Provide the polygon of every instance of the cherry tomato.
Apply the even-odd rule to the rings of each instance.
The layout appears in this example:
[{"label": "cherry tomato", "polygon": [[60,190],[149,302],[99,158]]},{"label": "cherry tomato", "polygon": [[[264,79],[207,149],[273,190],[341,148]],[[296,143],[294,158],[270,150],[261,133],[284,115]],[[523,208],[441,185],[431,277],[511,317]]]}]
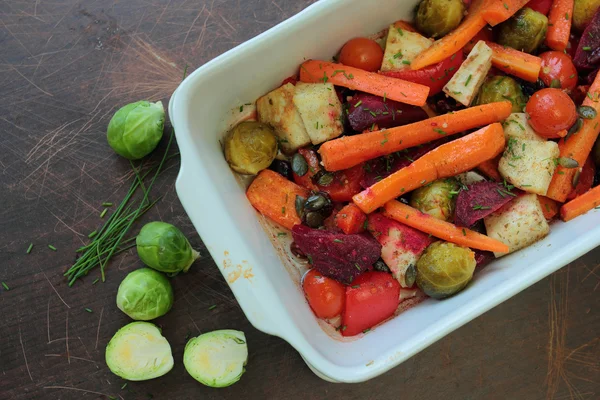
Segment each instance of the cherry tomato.
[{"label": "cherry tomato", "polygon": [[424,85],[430,87],[429,96],[439,93],[447,82],[451,79],[463,62],[463,53],[461,49],[459,52],[436,64],[417,70],[406,69],[391,71],[379,72],[383,75],[408,81]]},{"label": "cherry tomato", "polygon": [[577,71],[570,57],[565,53],[557,51],[550,51],[542,53],[539,57],[541,58],[541,63],[540,78],[547,87],[557,87],[554,85],[558,84],[560,89],[565,89],[570,91],[576,87],[578,79]]},{"label": "cherry tomato", "polygon": [[569,128],[575,123],[577,116],[575,104],[567,94],[559,89],[547,88],[537,91],[532,95],[527,104],[525,110],[529,117],[529,122],[532,128],[540,135],[547,138],[555,138],[560,137],[556,134],[561,131]]},{"label": "cherry tomato", "polygon": [[541,13],[545,15],[548,15],[550,9],[552,4],[553,0],[531,0],[524,6]]},{"label": "cherry tomato", "polygon": [[346,287],[346,304],[342,319],[343,323],[341,330],[342,336],[352,336],[362,332],[391,317],[399,305],[400,285],[389,273],[373,271],[371,272],[365,272],[354,280],[351,285]]},{"label": "cherry tomato", "polygon": [[303,289],[306,297],[311,308],[317,317],[326,319],[334,317],[341,314],[344,308],[345,294],[345,286],[333,279],[323,276],[316,269],[311,269],[306,274],[303,281]]},{"label": "cherry tomato", "polygon": [[596,173],[596,168],[591,156],[590,158],[589,156],[581,170],[579,177],[577,186],[574,188],[567,198],[569,200],[581,195],[591,189],[594,181],[594,177]]},{"label": "cherry tomato", "polygon": [[355,38],[348,41],[341,49],[339,60],[342,64],[372,72],[377,71],[381,66],[384,54],[382,48],[373,40],[365,38]]},{"label": "cherry tomato", "polygon": [[291,83],[292,85],[296,85],[297,81],[297,77],[295,76],[291,76],[282,81],[281,86],[283,86],[287,84],[287,83]]}]

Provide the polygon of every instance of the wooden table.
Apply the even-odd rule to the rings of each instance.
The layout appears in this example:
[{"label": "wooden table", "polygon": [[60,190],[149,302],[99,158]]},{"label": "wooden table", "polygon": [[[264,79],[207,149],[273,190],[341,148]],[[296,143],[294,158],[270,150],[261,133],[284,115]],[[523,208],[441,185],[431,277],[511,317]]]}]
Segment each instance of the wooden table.
[{"label": "wooden table", "polygon": [[[117,107],[142,98],[166,101],[180,81],[187,63],[191,70],[305,8],[312,0],[95,0],[30,1],[4,0],[0,5],[0,278],[11,290],[0,290],[0,399],[73,399],[88,398],[159,399],[326,398],[365,399],[489,399],[600,398],[600,300],[600,248],[461,328],[388,373],[369,382],[353,386],[323,382],[308,369],[296,351],[284,341],[255,330],[246,319],[182,209],[173,187],[178,165],[167,171],[156,184],[164,197],[144,220],[161,219],[178,225],[203,255],[188,274],[173,280],[177,300],[172,311],[158,321],[173,348],[176,366],[167,376],[153,381],[128,383],[110,373],[104,362],[104,349],[112,334],[129,319],[115,307],[116,290],[124,275],[142,265],[133,251],[118,258],[108,267],[106,283],[92,285],[98,271],[70,289],[61,274],[74,261],[74,251],[101,222],[99,215],[104,201],[118,202],[128,188],[130,165],[111,151],[105,140],[106,125]],[[241,381],[228,389],[205,388],[187,375],[180,360],[188,336],[226,327],[246,331],[250,352],[248,369]],[[31,254],[25,254],[30,241],[34,244]]]}]

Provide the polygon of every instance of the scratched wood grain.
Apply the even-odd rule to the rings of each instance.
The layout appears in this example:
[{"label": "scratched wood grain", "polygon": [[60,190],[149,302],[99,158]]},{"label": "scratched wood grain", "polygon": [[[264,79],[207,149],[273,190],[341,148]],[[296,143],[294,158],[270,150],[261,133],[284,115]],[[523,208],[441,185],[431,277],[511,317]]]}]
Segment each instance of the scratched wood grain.
[{"label": "scratched wood grain", "polygon": [[[178,167],[175,163],[156,183],[164,198],[144,220],[161,219],[179,225],[203,255],[184,279],[173,279],[177,301],[172,311],[158,321],[173,348],[176,365],[172,372],[158,380],[128,384],[110,373],[104,363],[104,348],[112,334],[129,320],[114,305],[117,286],[128,272],[142,266],[134,253],[125,254],[109,266],[107,283],[91,285],[98,272],[69,289],[61,275],[74,259],[74,251],[99,224],[102,201],[118,201],[127,190],[130,166],[111,151],[105,141],[105,127],[112,113],[123,104],[142,98],[167,101],[188,63],[191,70],[307,7],[312,0],[22,0],[1,0],[0,13],[0,280],[7,283],[11,291],[0,291],[0,399],[77,399],[84,398],[159,399],[321,398],[372,399],[393,398],[418,399],[600,399],[600,300],[600,249],[593,252],[460,329],[383,376],[364,384],[348,386],[327,383],[314,376],[291,346],[250,326],[178,202],[173,186]],[[185,373],[181,360],[186,337],[219,328],[232,328],[246,331],[250,350],[248,370],[240,382],[227,389],[209,389],[198,384]],[[30,242],[35,243],[31,255],[24,254]],[[48,243],[58,248],[56,253],[47,248]]]}]

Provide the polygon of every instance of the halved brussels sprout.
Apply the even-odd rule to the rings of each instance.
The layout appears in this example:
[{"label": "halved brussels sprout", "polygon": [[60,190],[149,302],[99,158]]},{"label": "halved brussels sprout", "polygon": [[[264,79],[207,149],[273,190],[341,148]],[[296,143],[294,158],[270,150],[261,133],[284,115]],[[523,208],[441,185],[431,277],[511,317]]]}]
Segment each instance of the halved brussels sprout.
[{"label": "halved brussels sprout", "polygon": [[411,195],[410,205],[418,209],[422,212],[430,215],[437,219],[448,221],[453,219],[457,195],[461,185],[453,178],[435,181],[428,185],[415,190]]},{"label": "halved brussels sprout", "polygon": [[470,249],[446,242],[435,242],[428,247],[417,263],[417,271],[416,282],[419,288],[429,296],[436,299],[442,299],[450,296],[460,291],[471,281],[476,265],[475,254]]},{"label": "halved brussels sprout", "polygon": [[210,387],[227,387],[238,381],[245,371],[248,355],[248,350],[245,336],[243,332],[234,330],[219,330],[200,335],[189,340],[184,350],[184,365],[188,373],[199,382]]},{"label": "halved brussels sprout", "polygon": [[463,18],[466,10],[463,0],[422,0],[417,9],[415,21],[417,30],[429,37],[438,38],[444,36],[458,26]]},{"label": "halved brussels sprout", "polygon": [[137,251],[140,258],[147,266],[170,275],[174,275],[180,272],[187,272],[194,261],[199,257],[199,253],[192,248],[187,239],[181,231],[173,225],[164,222],[156,221],[145,224],[136,238]]},{"label": "halved brussels sprout", "polygon": [[545,15],[526,7],[520,10],[513,16],[498,26],[498,32],[497,43],[502,45],[511,47],[518,50],[530,53],[534,52],[541,44],[545,38],[548,25],[548,20]]},{"label": "halved brussels sprout", "polygon": [[244,121],[235,126],[229,133],[225,140],[225,157],[231,168],[238,173],[250,175],[254,175],[264,169],[268,168],[277,154],[278,150],[278,142],[273,130],[270,126],[260,122],[254,121]]},{"label": "halved brussels sprout", "polygon": [[107,139],[110,146],[118,154],[128,159],[133,160],[139,159],[151,153],[156,147],[162,138],[164,126],[165,114],[162,102],[151,103],[147,101],[140,101],[126,105],[118,110],[111,119],[107,129]]},{"label": "halved brussels sprout", "polygon": [[162,336],[159,328],[153,324],[146,322],[133,322],[118,330],[109,342],[106,348],[105,359],[110,370],[119,377],[132,381],[140,381],[152,379],[165,375],[173,368],[174,362],[168,341]]},{"label": "halved brussels sprout", "polygon": [[128,274],[119,286],[116,301],[117,307],[131,318],[137,320],[148,321],[159,317],[167,313],[172,307],[174,300],[173,290],[168,279],[161,273],[149,268],[141,268]]},{"label": "halved brussels sprout", "polygon": [[521,86],[510,76],[496,76],[488,77],[481,87],[477,96],[475,99],[475,104],[479,105],[503,101],[510,101],[512,104],[512,113],[521,113],[527,102],[527,98],[523,93]]}]

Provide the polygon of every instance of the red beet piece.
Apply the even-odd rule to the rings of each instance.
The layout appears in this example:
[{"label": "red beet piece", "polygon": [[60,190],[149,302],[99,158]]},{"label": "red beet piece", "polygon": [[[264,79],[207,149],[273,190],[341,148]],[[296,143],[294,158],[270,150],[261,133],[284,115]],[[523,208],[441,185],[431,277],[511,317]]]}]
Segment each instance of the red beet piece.
[{"label": "red beet piece", "polygon": [[427,114],[422,108],[397,102],[377,96],[365,93],[356,93],[349,102],[349,112],[348,119],[353,130],[361,132],[366,129],[370,128],[375,124],[380,128],[389,128],[419,121],[428,118]]},{"label": "red beet piece", "polygon": [[344,283],[351,283],[357,276],[371,268],[381,255],[381,246],[374,238],[367,234],[355,234],[351,235],[339,234],[323,230],[313,229],[303,225],[295,225],[292,230],[293,239],[298,247],[309,259],[313,267],[325,276],[330,277]]},{"label": "red beet piece", "polygon": [[593,69],[600,66],[600,7],[595,13],[591,21],[583,33],[579,42],[573,61],[577,69]]},{"label": "red beet piece", "polygon": [[501,184],[493,182],[481,181],[468,186],[468,190],[461,190],[457,198],[454,223],[458,226],[469,227],[479,220],[494,212],[513,199],[515,193],[509,191]]},{"label": "red beet piece", "polygon": [[476,264],[476,268],[483,268],[495,259],[494,255],[491,252],[474,249],[471,249],[474,251],[475,255]]}]

